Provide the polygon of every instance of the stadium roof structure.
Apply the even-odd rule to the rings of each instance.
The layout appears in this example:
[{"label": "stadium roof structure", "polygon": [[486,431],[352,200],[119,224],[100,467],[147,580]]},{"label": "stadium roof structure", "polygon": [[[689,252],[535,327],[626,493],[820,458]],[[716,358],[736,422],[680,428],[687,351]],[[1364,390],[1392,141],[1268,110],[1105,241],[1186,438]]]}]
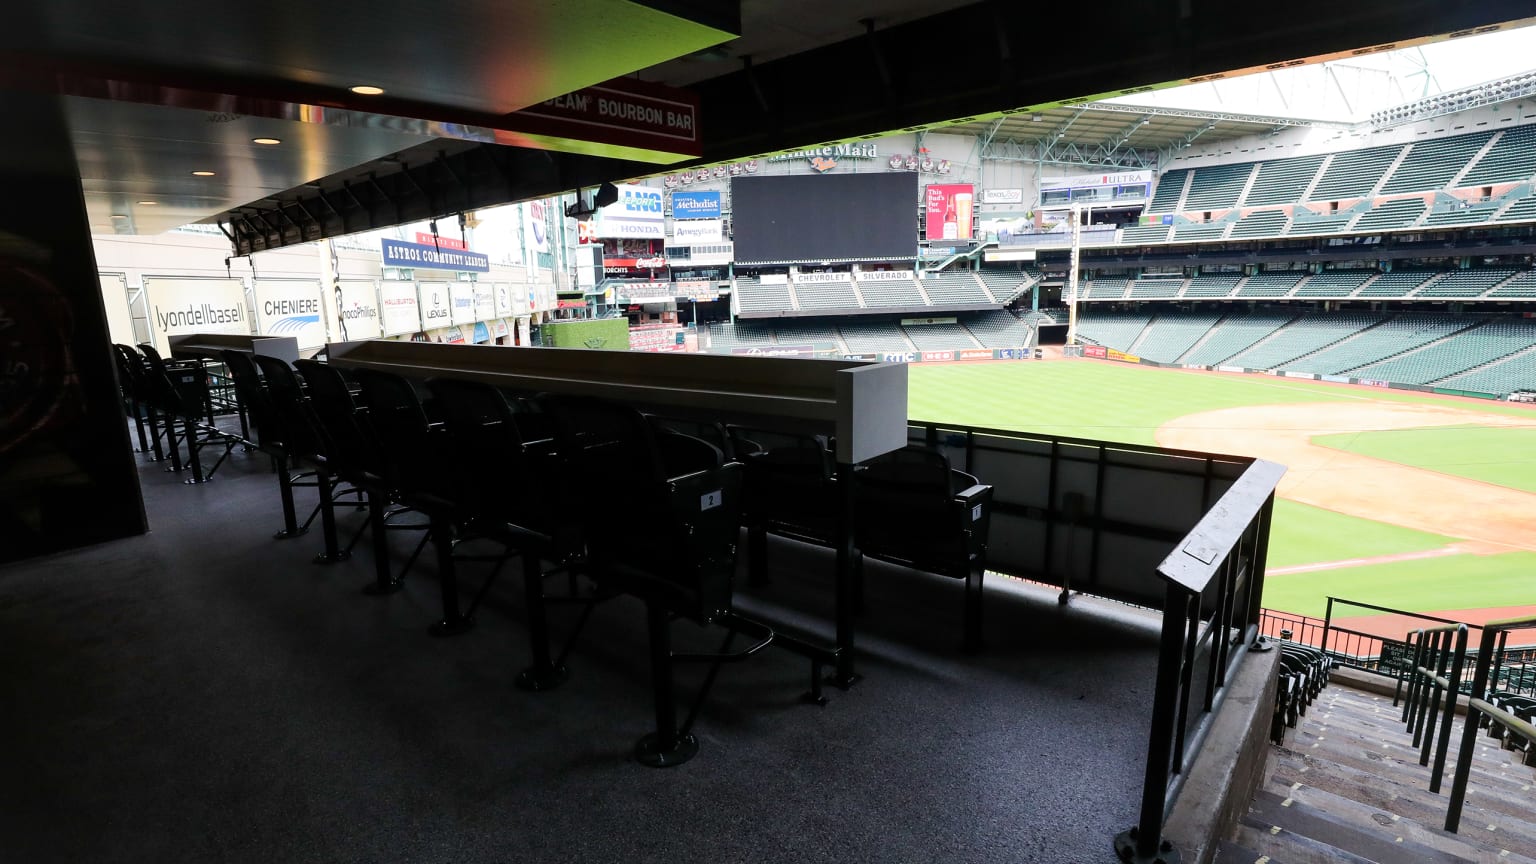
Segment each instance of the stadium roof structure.
[{"label": "stadium roof structure", "polygon": [[[72,148],[47,135],[28,135],[27,163],[80,177],[93,230],[151,234],[190,222],[220,223],[238,255],[564,192],[657,170],[754,158],[830,142],[993,122],[1012,106],[1034,107],[1075,136],[1070,146],[1106,157],[1263,128],[1242,117],[1218,119],[1102,112],[1056,112],[1066,98],[1132,94],[1217,74],[1244,74],[1265,64],[1309,63],[1352,52],[1527,25],[1531,4],[1502,0],[1463,5],[1431,0],[1294,0],[1262,24],[1229,4],[1122,3],[1085,29],[1084,10],[1068,5],[1043,5],[1024,15],[1002,3],[953,0],[852,0],[834,5],[803,0],[467,0],[420,15],[413,9],[357,0],[325,3],[213,4],[189,18],[101,0],[21,0],[0,36],[0,110],[31,117],[46,99]],[[686,89],[663,97],[695,106],[691,150],[637,147],[572,132],[558,148],[526,118],[530,109],[569,108],[558,99],[597,86]],[[1084,35],[1092,36],[1088,50],[1040,54],[1041,34]],[[993,133],[989,144],[1021,140]],[[374,84],[383,94],[353,90]]]},{"label": "stadium roof structure", "polygon": [[1196,142],[1211,143],[1278,131],[1287,127],[1315,125],[1312,120],[1124,105],[1096,102],[1011,113],[995,120],[966,122],[942,131],[977,135],[981,159],[1128,169],[1154,167],[1172,153]]}]

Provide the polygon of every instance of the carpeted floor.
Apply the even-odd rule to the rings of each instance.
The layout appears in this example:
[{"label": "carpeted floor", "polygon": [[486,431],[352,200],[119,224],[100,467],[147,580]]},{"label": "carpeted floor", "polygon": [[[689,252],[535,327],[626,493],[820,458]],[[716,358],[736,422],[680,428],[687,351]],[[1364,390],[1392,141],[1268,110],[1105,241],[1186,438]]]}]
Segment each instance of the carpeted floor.
[{"label": "carpeted floor", "polygon": [[[275,480],[261,456],[237,454],[210,484],[188,487],[151,464],[140,471],[153,532],[145,536],[0,569],[0,861],[7,862],[788,862],[1108,862],[1112,837],[1136,819],[1158,630],[1155,616],[1084,597],[1063,610],[1050,592],[995,578],[988,588],[987,653],[973,658],[959,653],[960,583],[872,566],[859,637],[861,682],[822,708],[800,704],[810,664],[776,649],[724,669],[696,727],[702,748],[694,761],[668,771],[640,767],[630,751],[651,720],[643,607],[627,597],[599,606],[570,658],[570,681],[557,691],[530,695],[510,685],[527,656],[515,563],[491,592],[471,633],[444,640],[426,635],[439,607],[430,559],[417,567],[403,592],[382,599],[361,593],[373,573],[366,539],[350,562],[317,567],[318,529],[293,542],[270,539],[280,520]],[[775,583],[740,599],[744,609],[829,635],[830,560],[817,549],[774,543]],[[679,623],[678,646],[716,647],[718,634]],[[557,638],[570,630],[575,610],[554,611]],[[465,565],[464,583],[473,589],[485,565]],[[682,692],[689,696],[703,669],[685,671]],[[402,561],[412,538],[401,532],[391,542]],[[360,524],[361,514],[345,513],[344,530]]]}]

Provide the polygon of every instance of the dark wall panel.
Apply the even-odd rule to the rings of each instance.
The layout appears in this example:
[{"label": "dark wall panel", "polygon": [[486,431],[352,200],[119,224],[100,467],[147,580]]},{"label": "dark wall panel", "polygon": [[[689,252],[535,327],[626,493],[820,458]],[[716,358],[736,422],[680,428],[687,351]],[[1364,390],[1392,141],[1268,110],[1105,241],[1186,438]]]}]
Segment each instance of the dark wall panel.
[{"label": "dark wall panel", "polygon": [[19,133],[0,141],[0,277],[0,563],[144,532],[144,516],[123,409],[120,403],[88,223],[71,145],[54,98],[0,96],[0,112]]},{"label": "dark wall panel", "polygon": [[738,177],[731,180],[732,226],[737,264],[787,261],[806,262],[839,259],[873,260],[915,258],[917,246],[918,175],[914,172]]}]

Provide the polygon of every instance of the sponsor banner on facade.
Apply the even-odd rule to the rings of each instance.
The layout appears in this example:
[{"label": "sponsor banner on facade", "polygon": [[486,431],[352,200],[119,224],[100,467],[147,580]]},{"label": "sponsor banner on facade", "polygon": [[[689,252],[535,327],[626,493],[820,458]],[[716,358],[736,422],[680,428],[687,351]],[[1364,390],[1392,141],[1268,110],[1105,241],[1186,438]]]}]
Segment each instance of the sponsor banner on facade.
[{"label": "sponsor banner on facade", "polygon": [[1322,375],[1319,380],[1331,383],[1350,383],[1350,379],[1348,376],[1330,375]]},{"label": "sponsor banner on facade", "polygon": [[718,219],[722,216],[720,191],[677,191],[672,194],[672,214],[674,219],[681,220],[704,219]]},{"label": "sponsor banner on facade", "polygon": [[388,280],[380,284],[382,336],[392,336],[422,330],[422,318],[418,306],[417,287],[414,283]]},{"label": "sponsor banner on facade", "polygon": [[556,302],[556,309],[571,309],[586,308],[588,304],[584,299],[561,299]]},{"label": "sponsor banner on facade", "polygon": [[852,274],[845,272],[825,272],[823,273],[797,273],[794,280],[798,283],[822,283],[845,282],[850,281]]},{"label": "sponsor banner on facade", "polygon": [[1312,373],[1293,371],[1284,371],[1284,377],[1311,380],[1316,380],[1316,376]]},{"label": "sponsor banner on facade", "polygon": [[972,236],[974,201],[974,187],[970,184],[931,184],[926,187],[924,198],[926,236],[928,240],[969,240]]},{"label": "sponsor banner on facade", "polygon": [[788,280],[787,274],[779,273],[765,274],[761,275],[759,280],[761,284],[770,285],[782,285],[787,284]]},{"label": "sponsor banner on facade", "polygon": [[1152,173],[1149,169],[1121,172],[1077,175],[1060,178],[1045,178],[1040,181],[1041,191],[1124,185],[1152,183]]},{"label": "sponsor banner on facade", "polygon": [[469,324],[475,322],[475,285],[471,283],[449,283],[447,287],[451,305],[451,324]]},{"label": "sponsor banner on facade", "polygon": [[923,362],[945,362],[955,360],[955,351],[945,351],[925,351],[921,352],[921,358]]},{"label": "sponsor banner on facade", "polygon": [[1236,366],[1217,366],[1216,370],[1221,372],[1238,373],[1242,373],[1247,371],[1244,367]]},{"label": "sponsor banner on facade", "polygon": [[1107,352],[1107,359],[1129,363],[1140,363],[1141,361],[1139,357],[1135,355],[1129,354],[1110,348]]},{"label": "sponsor banner on facade", "polygon": [[643,258],[604,258],[604,265],[605,273],[614,274],[622,274],[635,269],[651,270],[660,269],[667,266],[666,259],[660,256]]},{"label": "sponsor banner on facade", "polygon": [[468,251],[468,247],[464,240],[418,231],[415,235],[415,242],[420,245],[431,246],[442,249],[448,249],[460,251]]},{"label": "sponsor banner on facade", "polygon": [[714,300],[719,294],[719,287],[717,283],[706,281],[681,281],[673,284],[674,295],[678,298],[703,301]]},{"label": "sponsor banner on facade", "polygon": [[858,274],[859,281],[911,281],[915,278],[912,270],[887,270],[885,271],[863,271]]},{"label": "sponsor banner on facade", "polygon": [[686,245],[722,242],[723,237],[722,228],[722,223],[720,219],[698,219],[683,221],[673,221],[673,242],[678,245]]},{"label": "sponsor banner on facade", "polygon": [[491,337],[489,327],[483,322],[477,322],[473,324],[472,337],[473,344],[479,344],[489,342]]},{"label": "sponsor banner on facade", "polygon": [[1107,349],[1102,346],[1094,345],[1087,345],[1083,347],[1083,356],[1102,359],[1107,358]]},{"label": "sponsor banner on facade", "polygon": [[[996,349],[995,355],[997,359],[1025,360],[1040,356],[1040,349],[1018,348],[1008,348],[1004,349]],[[1079,346],[1066,346],[1069,347],[1081,347]],[[1073,356],[1069,354],[1067,356]]]},{"label": "sponsor banner on facade", "polygon": [[881,352],[879,358],[882,362],[903,363],[907,363],[914,362],[917,358],[916,352]]},{"label": "sponsor banner on facade", "polygon": [[447,284],[438,282],[423,282],[419,287],[420,330],[429,330],[445,328],[452,322],[452,304]]},{"label": "sponsor banner on facade", "polygon": [[953,324],[957,323],[957,318],[953,316],[947,317],[909,318],[899,320],[902,326],[919,326],[949,324]]},{"label": "sponsor banner on facade", "polygon": [[499,319],[491,323],[491,331],[494,338],[505,338],[510,334],[511,330],[510,326],[507,320],[503,319]]},{"label": "sponsor banner on facade", "polygon": [[993,349],[968,349],[959,351],[955,359],[964,361],[975,360],[987,360],[996,358]]},{"label": "sponsor banner on facade", "polygon": [[662,189],[626,184],[617,184],[618,201],[599,209],[595,217],[596,225],[596,235],[601,238],[665,238],[665,225]]},{"label": "sponsor banner on facade", "polygon": [[257,280],[254,287],[258,329],[260,335],[296,337],[299,349],[318,348],[326,343],[326,334],[322,316],[322,308],[319,282],[304,280]]},{"label": "sponsor banner on facade", "polygon": [[496,317],[496,309],[493,285],[484,283],[474,283],[473,290],[474,313],[476,321],[488,321]]},{"label": "sponsor banner on facade", "polygon": [[522,203],[524,218],[524,244],[530,254],[530,264],[532,253],[550,253],[549,234],[549,223],[546,204],[542,199]]},{"label": "sponsor banner on facade", "polygon": [[783,345],[743,347],[731,348],[731,355],[746,356],[775,357],[807,357],[817,355],[816,346],[807,344],[805,345]]},{"label": "sponsor banner on facade", "polygon": [[629,350],[655,353],[662,352],[676,352],[683,351],[685,347],[682,337],[684,329],[672,324],[631,326],[629,333]]},{"label": "sponsor banner on facade", "polygon": [[1023,202],[1023,190],[1019,188],[994,188],[981,191],[981,204],[1019,204]]},{"label": "sponsor banner on facade", "polygon": [[476,252],[435,247],[428,245],[381,238],[382,266],[390,267],[478,272],[489,272],[489,256]]},{"label": "sponsor banner on facade", "polygon": [[496,283],[493,287],[495,317],[510,317],[514,315],[513,294],[510,284],[502,283]]},{"label": "sponsor banner on facade", "polygon": [[377,338],[382,335],[381,320],[377,286],[373,281],[344,280],[337,283],[336,294],[339,337],[341,341]]},{"label": "sponsor banner on facade", "polygon": [[463,344],[466,340],[463,328],[456,326],[451,326],[444,331],[443,336],[443,341],[450,344]]},{"label": "sponsor banner on facade", "polygon": [[881,355],[877,353],[846,353],[842,355],[842,359],[862,361],[876,361],[880,360]]},{"label": "sponsor banner on facade", "polygon": [[672,283],[663,283],[651,282],[649,283],[621,283],[616,286],[616,292],[619,297],[632,301],[658,302],[663,301],[671,301],[674,297]]},{"label": "sponsor banner on facade", "polygon": [[251,317],[247,308],[244,287],[238,279],[177,279],[145,277],[143,281],[146,289],[152,328],[157,336],[155,343],[167,352],[165,337],[196,333],[216,333],[246,335],[251,334]]},{"label": "sponsor banner on facade", "polygon": [[776,162],[806,160],[812,169],[819,173],[825,173],[837,167],[841,160],[870,160],[879,158],[878,147],[873,143],[848,143],[809,149],[793,151],[770,157],[766,160],[771,163]]}]

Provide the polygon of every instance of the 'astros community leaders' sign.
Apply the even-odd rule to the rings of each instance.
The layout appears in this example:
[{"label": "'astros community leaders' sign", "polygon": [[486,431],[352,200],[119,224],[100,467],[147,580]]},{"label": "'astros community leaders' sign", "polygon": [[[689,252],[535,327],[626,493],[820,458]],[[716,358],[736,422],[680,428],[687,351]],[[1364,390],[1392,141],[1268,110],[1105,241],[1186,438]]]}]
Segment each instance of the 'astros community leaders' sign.
[{"label": "'astros community leaders' sign", "polygon": [[381,238],[383,266],[481,272],[489,272],[488,255],[465,250],[459,250]]}]

